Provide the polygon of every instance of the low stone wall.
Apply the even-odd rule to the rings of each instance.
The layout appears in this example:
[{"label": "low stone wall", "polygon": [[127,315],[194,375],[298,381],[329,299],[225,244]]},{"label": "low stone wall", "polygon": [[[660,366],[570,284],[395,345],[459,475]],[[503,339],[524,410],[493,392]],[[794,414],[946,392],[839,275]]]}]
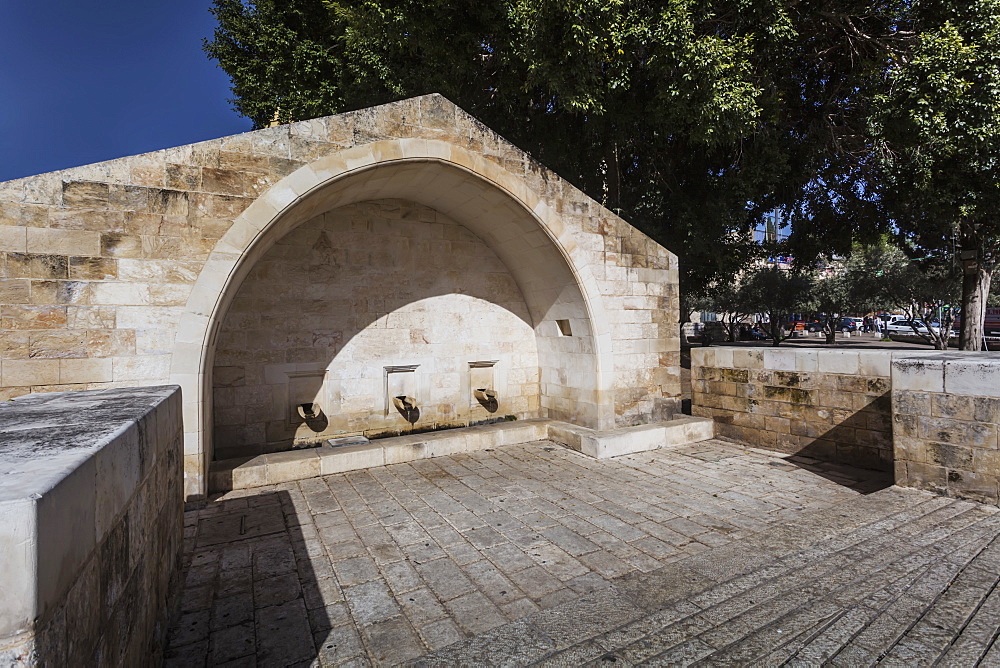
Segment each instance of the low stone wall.
[{"label": "low stone wall", "polygon": [[717,435],[755,446],[878,470],[891,470],[893,458],[890,383],[891,351],[804,350],[711,347],[692,349],[692,413],[698,416],[715,418]]},{"label": "low stone wall", "polygon": [[105,666],[159,665],[166,626],[170,580],[178,571],[183,530],[181,394],[176,386],[28,395],[0,405],[0,565],[0,665]]},{"label": "low stone wall", "polygon": [[1000,353],[980,353],[942,352],[896,358],[892,366],[892,399],[894,415],[895,480],[897,484],[929,490],[945,495],[996,504],[1000,501]]}]

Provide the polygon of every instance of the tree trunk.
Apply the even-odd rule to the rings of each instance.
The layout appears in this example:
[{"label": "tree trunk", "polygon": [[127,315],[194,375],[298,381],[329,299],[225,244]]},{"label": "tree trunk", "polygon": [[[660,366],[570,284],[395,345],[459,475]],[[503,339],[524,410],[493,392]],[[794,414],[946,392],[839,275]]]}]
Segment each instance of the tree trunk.
[{"label": "tree trunk", "polygon": [[[986,302],[991,285],[992,273],[986,265],[977,256],[973,258],[963,258],[961,330],[959,348],[966,351],[982,351],[984,331],[984,318]],[[963,245],[963,253],[970,251]]]},{"label": "tree trunk", "polygon": [[825,324],[824,328],[825,338],[825,344],[836,344],[836,326],[839,321],[839,314],[835,314],[835,317],[832,319],[828,317],[825,318]]}]

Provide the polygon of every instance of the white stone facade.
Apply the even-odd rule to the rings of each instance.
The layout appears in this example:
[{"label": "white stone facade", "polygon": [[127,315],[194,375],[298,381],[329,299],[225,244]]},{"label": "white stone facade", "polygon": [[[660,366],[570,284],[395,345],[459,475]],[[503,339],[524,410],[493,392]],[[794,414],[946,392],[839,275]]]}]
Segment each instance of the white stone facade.
[{"label": "white stone facade", "polygon": [[[213,444],[215,370],[219,345],[227,315],[258,261],[299,226],[343,207],[390,199],[416,203],[465,228],[493,253],[519,288],[524,304],[502,307],[532,328],[537,362],[537,415],[602,430],[660,420],[676,412],[680,391],[677,322],[677,264],[674,256],[437,94],[382,106],[18,180],[0,184],[0,393],[6,398],[31,392],[177,383],[183,390],[185,435],[185,484],[189,499],[205,495],[207,467],[224,444]],[[444,252],[426,256],[427,265],[446,264]],[[371,363],[383,369],[397,363],[389,356]],[[507,385],[531,386],[508,372]],[[530,400],[522,404],[526,416],[536,410]]]}]

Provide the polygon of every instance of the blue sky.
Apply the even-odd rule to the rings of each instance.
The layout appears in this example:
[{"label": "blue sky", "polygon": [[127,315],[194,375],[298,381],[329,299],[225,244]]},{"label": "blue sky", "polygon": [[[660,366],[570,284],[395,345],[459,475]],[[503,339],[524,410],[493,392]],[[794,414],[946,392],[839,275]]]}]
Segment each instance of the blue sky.
[{"label": "blue sky", "polygon": [[249,130],[252,124],[231,109],[228,77],[202,50],[202,39],[211,36],[215,21],[209,12],[210,0],[3,0],[0,4],[0,181],[204,140]]}]

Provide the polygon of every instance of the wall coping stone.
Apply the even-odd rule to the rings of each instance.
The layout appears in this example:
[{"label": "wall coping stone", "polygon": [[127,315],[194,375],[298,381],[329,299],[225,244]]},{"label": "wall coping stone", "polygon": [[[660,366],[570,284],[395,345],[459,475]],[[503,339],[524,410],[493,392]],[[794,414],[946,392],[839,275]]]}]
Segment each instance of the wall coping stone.
[{"label": "wall coping stone", "polygon": [[[154,448],[163,446],[180,421],[180,390],[176,385],[26,395],[0,404],[0,472],[0,563],[4,564],[0,572],[0,639],[28,631],[39,618],[51,611],[72,584],[77,573],[121,515],[155,458]],[[155,412],[165,402],[168,415],[159,425]]]}]

